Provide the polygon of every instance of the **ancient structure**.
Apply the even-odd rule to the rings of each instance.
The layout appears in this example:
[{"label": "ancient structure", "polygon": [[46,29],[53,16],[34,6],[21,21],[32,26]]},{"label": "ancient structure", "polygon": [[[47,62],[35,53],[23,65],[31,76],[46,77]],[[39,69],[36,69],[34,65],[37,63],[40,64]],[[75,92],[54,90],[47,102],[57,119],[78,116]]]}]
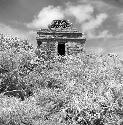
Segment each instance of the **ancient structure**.
[{"label": "ancient structure", "polygon": [[42,54],[46,54],[50,57],[52,57],[57,55],[66,56],[64,55],[76,54],[82,51],[83,50],[83,46],[86,40],[86,39],[83,33],[81,33],[74,28],[73,28],[71,23],[67,20],[53,20],[53,22],[49,25],[47,29],[41,29],[37,31],[38,38],[37,36],[36,40],[37,39],[38,48],[41,50]]}]

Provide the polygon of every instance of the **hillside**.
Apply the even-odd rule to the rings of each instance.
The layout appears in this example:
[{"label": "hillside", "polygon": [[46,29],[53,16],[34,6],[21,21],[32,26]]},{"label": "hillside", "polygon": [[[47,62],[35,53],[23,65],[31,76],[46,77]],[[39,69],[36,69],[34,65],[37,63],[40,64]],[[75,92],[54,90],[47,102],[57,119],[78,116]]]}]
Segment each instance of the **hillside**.
[{"label": "hillside", "polygon": [[116,55],[108,54],[98,54],[86,51],[76,56],[72,55],[63,57],[57,57],[52,60],[47,60],[42,56],[38,59],[37,51],[25,39],[25,41],[15,38],[7,38],[3,35],[1,35],[0,40],[0,105],[0,124],[3,125],[68,125],[108,125],[110,124],[115,125],[119,125],[123,124],[123,116],[122,112],[123,104],[122,100],[123,96],[123,74],[120,68],[121,62]]}]

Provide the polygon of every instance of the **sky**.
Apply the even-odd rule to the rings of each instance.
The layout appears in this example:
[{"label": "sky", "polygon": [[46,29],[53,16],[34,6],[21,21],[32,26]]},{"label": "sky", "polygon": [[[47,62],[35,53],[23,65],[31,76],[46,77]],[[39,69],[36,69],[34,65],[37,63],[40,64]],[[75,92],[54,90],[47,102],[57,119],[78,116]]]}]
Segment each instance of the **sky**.
[{"label": "sky", "polygon": [[87,40],[85,46],[87,48],[91,48],[96,49],[100,52],[104,51],[106,52],[110,52],[117,53],[123,60],[123,0],[0,0],[0,33],[9,34],[13,36],[17,36],[23,39],[28,39],[35,47],[36,45],[36,39],[35,41],[36,34],[36,30],[42,28],[46,28],[48,24],[52,22],[53,19],[66,19],[70,20],[71,23],[73,23],[73,27],[76,27],[80,32],[84,32],[86,35]]}]

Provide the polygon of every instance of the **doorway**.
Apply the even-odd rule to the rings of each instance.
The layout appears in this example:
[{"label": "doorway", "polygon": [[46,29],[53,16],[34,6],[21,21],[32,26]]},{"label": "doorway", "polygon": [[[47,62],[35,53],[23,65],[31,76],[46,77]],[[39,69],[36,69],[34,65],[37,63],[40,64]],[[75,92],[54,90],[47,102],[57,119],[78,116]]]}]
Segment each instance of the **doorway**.
[{"label": "doorway", "polygon": [[65,43],[58,43],[58,55],[65,56]]}]

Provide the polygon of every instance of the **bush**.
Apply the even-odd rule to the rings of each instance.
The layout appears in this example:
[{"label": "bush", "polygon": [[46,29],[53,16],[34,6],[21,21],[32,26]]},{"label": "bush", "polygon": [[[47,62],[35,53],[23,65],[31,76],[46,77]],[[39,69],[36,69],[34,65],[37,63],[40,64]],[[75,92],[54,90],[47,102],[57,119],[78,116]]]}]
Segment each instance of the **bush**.
[{"label": "bush", "polygon": [[[118,123],[119,119],[121,121],[123,117],[122,112],[122,95],[123,75],[120,69],[121,62],[116,55],[110,54],[97,54],[85,51],[83,53],[76,55],[71,55],[63,57],[58,56],[50,60],[41,56],[41,55],[37,57],[36,52],[28,43],[28,41],[24,41],[12,39],[12,40],[3,38],[2,36],[1,41],[0,66],[0,85],[1,101],[0,105],[1,111],[0,118],[1,124],[31,124],[38,125],[42,124],[55,125],[63,125],[70,124],[74,125],[78,124],[89,125],[93,125],[97,124],[104,125],[111,123],[113,124]],[[22,101],[15,97],[21,97]]]},{"label": "bush", "polygon": [[[18,96],[23,98],[22,95],[25,96],[29,96],[30,94],[30,90],[28,86],[24,83],[22,79],[29,73],[33,70],[34,66],[31,66],[31,61],[35,56],[33,47],[27,42],[29,41],[23,40],[23,41],[17,38],[9,38],[3,35],[1,35],[0,44],[1,44],[0,53],[0,80],[1,78],[0,85],[0,93],[4,93],[7,95],[18,97],[17,95],[19,94],[21,96]],[[25,89],[25,93],[24,91]]]}]

